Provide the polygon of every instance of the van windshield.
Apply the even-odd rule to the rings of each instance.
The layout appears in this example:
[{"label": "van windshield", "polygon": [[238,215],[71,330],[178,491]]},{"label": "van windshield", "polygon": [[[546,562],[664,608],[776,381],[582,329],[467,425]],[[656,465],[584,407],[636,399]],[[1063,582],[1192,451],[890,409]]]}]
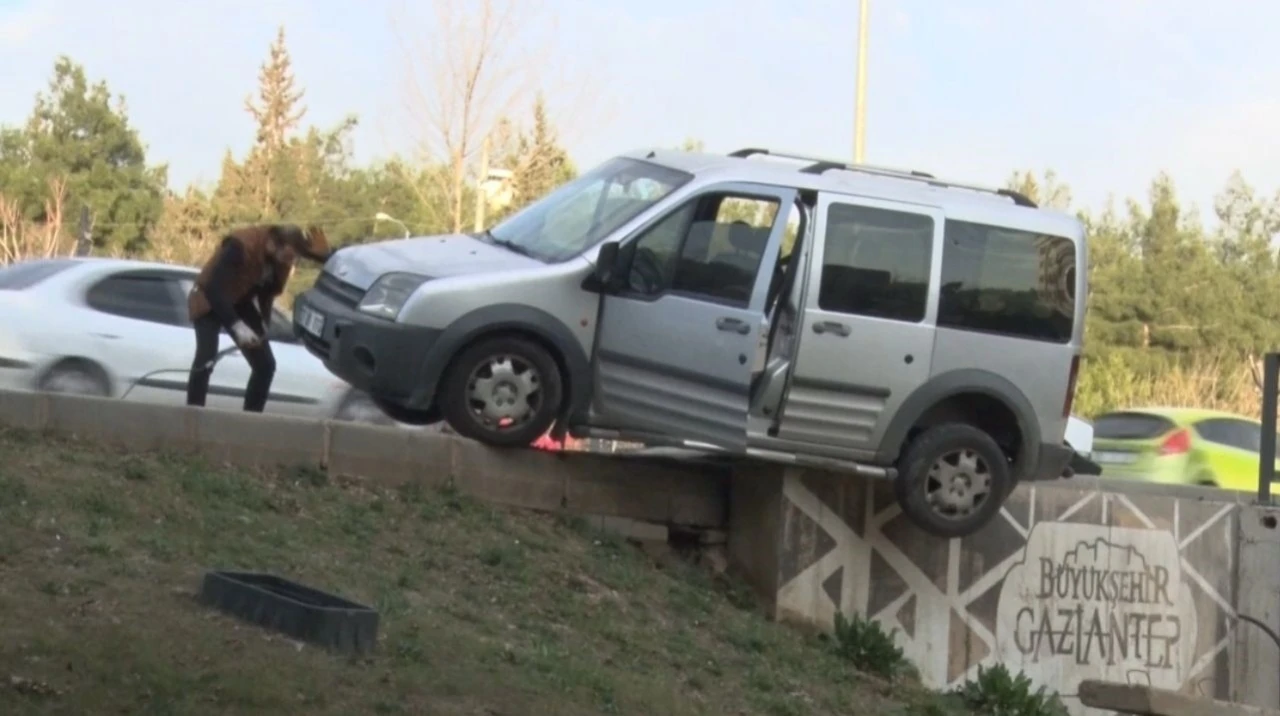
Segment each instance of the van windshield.
[{"label": "van windshield", "polygon": [[485,236],[488,240],[547,263],[563,261],[589,249],[622,225],[646,210],[692,179],[692,174],[635,159],[614,158],[558,188],[493,227]]}]

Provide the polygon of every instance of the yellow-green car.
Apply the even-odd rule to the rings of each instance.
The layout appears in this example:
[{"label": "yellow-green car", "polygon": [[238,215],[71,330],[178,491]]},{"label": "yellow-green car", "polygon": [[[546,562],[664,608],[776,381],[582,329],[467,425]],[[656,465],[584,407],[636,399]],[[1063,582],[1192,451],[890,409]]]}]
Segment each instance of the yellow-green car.
[{"label": "yellow-green car", "polygon": [[1259,420],[1227,412],[1192,408],[1132,408],[1104,414],[1094,420],[1093,460],[1102,467],[1101,477],[1136,479],[1159,483],[1215,486],[1233,490],[1256,491],[1258,487],[1260,447],[1262,431]]}]

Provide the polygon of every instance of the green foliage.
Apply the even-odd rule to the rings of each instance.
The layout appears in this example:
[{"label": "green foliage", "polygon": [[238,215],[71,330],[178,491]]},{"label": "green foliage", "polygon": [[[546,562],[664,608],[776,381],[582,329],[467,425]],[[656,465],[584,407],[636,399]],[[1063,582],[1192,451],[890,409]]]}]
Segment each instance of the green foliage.
[{"label": "green foliage", "polygon": [[[1205,406],[1256,416],[1259,402],[1246,358],[1280,346],[1280,265],[1270,239],[1280,228],[1280,200],[1261,200],[1237,173],[1214,204],[1219,227],[1212,231],[1205,229],[1197,215],[1181,206],[1171,179],[1162,173],[1152,182],[1146,204],[1130,199],[1121,212],[1113,205],[1098,213],[1078,212],[1088,235],[1090,289],[1086,322],[1085,355],[1074,409],[1087,417],[1119,407],[1156,404]],[[1007,184],[1054,208],[1068,209],[1071,192],[1049,171],[1041,181],[1028,171],[1014,174]]]},{"label": "green foliage", "polygon": [[556,131],[551,122],[543,95],[538,95],[532,108],[531,127],[520,131],[510,119],[499,122],[492,160],[494,168],[510,170],[511,201],[497,210],[491,218],[499,220],[552,191],[556,187],[576,177],[578,172],[566,149],[560,144]]},{"label": "green foliage", "polygon": [[980,667],[977,678],[967,681],[952,692],[951,696],[962,703],[970,713],[976,716],[1067,716],[1068,711],[1057,694],[1049,691],[1043,686],[1033,690],[1030,678],[1020,671],[1015,677],[1002,663],[990,668]]},{"label": "green foliage", "polygon": [[[224,155],[221,178],[212,198],[215,222],[222,228],[265,221],[287,221],[323,224],[338,244],[360,233],[346,226],[347,212],[354,208],[350,203],[350,135],[359,122],[353,115],[328,131],[312,127],[299,131],[307,110],[301,104],[303,92],[296,87],[290,58],[281,28],[260,71],[257,99],[246,99],[245,107],[256,123],[255,142],[242,162],[238,162],[229,152]],[[373,221],[370,212],[369,219],[356,222],[362,227]]]},{"label": "green foliage", "polygon": [[901,648],[894,642],[892,632],[886,633],[878,622],[867,619],[856,613],[849,619],[838,611],[835,617],[834,638],[836,652],[860,671],[876,674],[886,678],[892,678],[911,673],[912,667]]},{"label": "green foliage", "polygon": [[87,206],[92,217],[94,245],[108,251],[136,251],[146,249],[149,231],[160,218],[168,167],[147,165],[144,147],[135,129],[130,125],[123,97],[113,97],[105,82],[89,83],[84,67],[61,55],[54,64],[53,75],[45,91],[38,94],[32,112],[23,128],[7,128],[0,131],[0,193],[17,202],[26,220],[40,223],[49,220],[50,182],[65,181],[66,198],[62,219],[68,227],[78,221],[81,207]]},{"label": "green foliage", "polygon": [[[351,135],[359,120],[353,115],[328,128],[308,125],[302,83],[296,78],[282,27],[269,47],[258,76],[258,86],[243,107],[255,121],[254,142],[242,157],[226,152],[214,186],[167,191],[167,167],[147,163],[145,146],[131,125],[123,101],[102,82],[90,83],[84,68],[65,56],[57,59],[49,82],[23,126],[0,128],[0,206],[17,208],[19,226],[6,226],[7,235],[31,237],[6,249],[6,256],[67,251],[82,205],[91,210],[95,252],[193,264],[204,261],[219,236],[231,227],[262,220],[321,224],[335,244],[441,233],[472,226],[477,216],[488,227],[577,175],[577,170],[554,125],[545,98],[539,94],[524,116],[502,118],[489,135],[487,191],[479,192],[481,152],[468,149],[460,166],[449,157],[391,158],[360,167],[353,161]],[[1280,260],[1271,238],[1280,231],[1280,199],[1261,196],[1237,172],[1212,206],[1218,227],[1206,230],[1196,213],[1183,206],[1168,175],[1156,176],[1145,199],[1109,205],[1098,212],[1076,211],[1088,230],[1089,289],[1084,359],[1074,411],[1088,417],[1119,407],[1157,403],[1202,405],[1256,416],[1259,402],[1246,358],[1280,346]],[[1072,190],[1053,171],[1012,171],[1007,183],[1048,208],[1072,212]],[[724,215],[753,222],[770,220],[751,206],[728,206]],[[290,286],[291,295],[308,287],[315,271],[304,266]],[[704,142],[690,137],[680,148],[702,152]],[[63,183],[62,201],[52,189]],[[488,195],[482,212],[475,204]],[[374,220],[381,213],[395,220]]]}]

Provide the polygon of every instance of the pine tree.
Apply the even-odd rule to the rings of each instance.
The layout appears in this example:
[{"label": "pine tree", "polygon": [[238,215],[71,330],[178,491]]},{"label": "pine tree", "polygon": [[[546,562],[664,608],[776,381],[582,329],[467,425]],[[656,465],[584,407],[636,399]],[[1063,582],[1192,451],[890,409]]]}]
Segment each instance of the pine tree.
[{"label": "pine tree", "polygon": [[575,176],[576,171],[565,149],[559,144],[559,140],[548,114],[544,97],[540,93],[534,102],[532,127],[529,135],[520,137],[517,150],[518,162],[513,178],[517,204],[522,205],[534,201]]},{"label": "pine tree", "polygon": [[304,90],[296,88],[291,59],[285,43],[285,29],[280,26],[259,73],[258,103],[251,96],[245,99],[245,108],[257,123],[256,142],[245,162],[245,169],[252,175],[262,177],[255,193],[264,216],[273,216],[279,213],[276,179],[286,158],[290,135],[300,124],[307,108],[301,104]]},{"label": "pine tree", "polygon": [[296,88],[291,59],[285,43],[285,29],[280,25],[275,41],[269,47],[269,57],[260,68],[258,99],[256,104],[251,96],[245,99],[245,108],[257,123],[256,145],[263,149],[269,159],[286,144],[289,134],[298,127],[306,111],[306,107],[300,104],[306,91]]}]

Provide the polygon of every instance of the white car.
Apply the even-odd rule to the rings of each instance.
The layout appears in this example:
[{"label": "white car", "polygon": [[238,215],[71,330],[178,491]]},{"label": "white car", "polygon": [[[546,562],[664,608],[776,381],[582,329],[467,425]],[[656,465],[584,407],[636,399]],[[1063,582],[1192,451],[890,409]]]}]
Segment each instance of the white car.
[{"label": "white car", "polygon": [[1092,450],[1094,435],[1093,424],[1072,414],[1069,418],[1065,436],[1065,443],[1074,450],[1074,454],[1067,468],[1068,477],[1075,474],[1096,475],[1101,474],[1101,467],[1092,461]]},{"label": "white car", "polygon": [[1092,423],[1072,414],[1069,418],[1065,436],[1066,443],[1077,453],[1087,458],[1091,457],[1094,431]]},{"label": "white car", "polygon": [[[159,263],[103,258],[55,258],[22,261],[0,268],[0,389],[63,392],[118,397],[150,403],[185,404],[187,380],[195,349],[195,337],[187,313],[186,295],[199,271],[195,268]],[[388,424],[393,422],[364,394],[332,374],[298,342],[291,318],[277,308],[267,331],[277,366],[265,411],[274,414]],[[241,411],[250,368],[225,332],[220,339],[221,357],[213,371],[206,405],[213,408]]]}]

